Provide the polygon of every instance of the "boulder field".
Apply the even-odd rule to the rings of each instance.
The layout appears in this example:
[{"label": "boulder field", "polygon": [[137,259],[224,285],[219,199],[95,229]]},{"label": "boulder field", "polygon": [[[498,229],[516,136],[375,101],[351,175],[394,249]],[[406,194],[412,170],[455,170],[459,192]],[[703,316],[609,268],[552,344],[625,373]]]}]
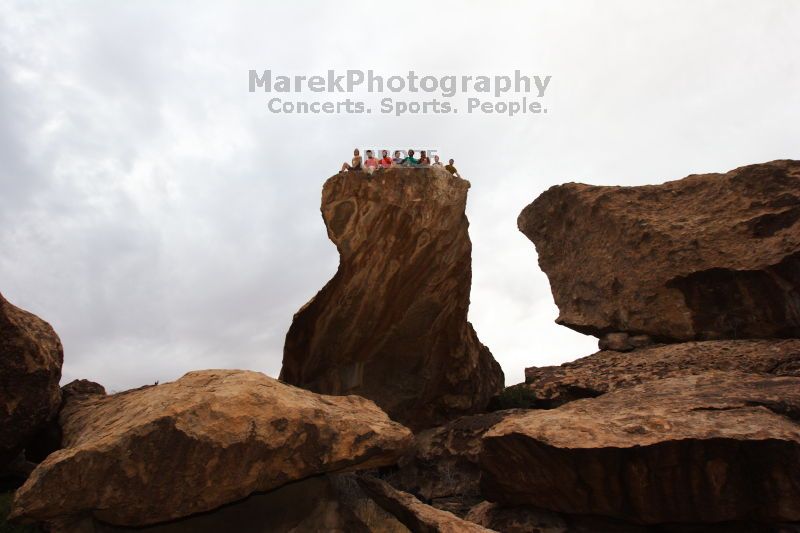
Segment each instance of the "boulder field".
[{"label": "boulder field", "polygon": [[465,208],[469,182],[432,168],[343,173],[328,179],[322,190],[322,217],[341,258],[336,276],[296,314],[286,339],[280,381],[249,370],[193,371],[174,382],[107,395],[100,385],[80,379],[58,390],[62,355],[59,339],[46,323],[0,299],[0,456],[24,460],[23,449],[42,459],[15,495],[11,514],[16,521],[44,523],[52,533],[114,533],[135,530],[162,533],[328,531],[332,532],[673,533],[800,533],[800,161],[776,161],[651,186],[610,188],[569,183],[546,191],[521,213],[518,227],[534,241],[560,313],[558,323],[601,338],[599,352],[559,366],[525,368],[525,382],[503,389],[503,374],[467,320],[471,278],[471,250]]}]

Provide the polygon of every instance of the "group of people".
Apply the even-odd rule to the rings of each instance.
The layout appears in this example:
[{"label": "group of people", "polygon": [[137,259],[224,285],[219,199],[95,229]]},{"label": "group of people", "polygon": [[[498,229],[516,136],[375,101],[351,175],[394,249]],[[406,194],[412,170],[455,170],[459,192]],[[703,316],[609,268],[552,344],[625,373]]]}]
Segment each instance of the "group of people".
[{"label": "group of people", "polygon": [[375,157],[372,150],[366,150],[366,159],[362,160],[359,149],[355,148],[353,153],[353,157],[350,163],[345,162],[342,166],[341,172],[356,171],[363,171],[370,174],[379,169],[384,169],[394,167],[442,167],[456,177],[460,177],[454,165],[454,159],[450,159],[447,165],[441,164],[439,155],[434,155],[434,160],[432,163],[425,150],[421,150],[419,159],[414,157],[415,153],[414,149],[409,149],[406,157],[402,157],[400,150],[396,150],[393,157],[389,157],[388,150],[382,150],[380,159]]}]

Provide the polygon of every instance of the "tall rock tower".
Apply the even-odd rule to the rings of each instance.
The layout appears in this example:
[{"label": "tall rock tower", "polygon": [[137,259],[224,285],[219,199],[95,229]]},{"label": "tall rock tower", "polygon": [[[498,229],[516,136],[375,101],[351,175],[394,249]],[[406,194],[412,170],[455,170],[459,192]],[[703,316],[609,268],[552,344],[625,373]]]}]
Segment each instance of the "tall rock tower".
[{"label": "tall rock tower", "polygon": [[321,211],[330,237],[341,255],[337,273],[316,296],[296,313],[285,342],[281,380],[327,395],[356,394],[373,400],[395,419],[415,429],[432,426],[452,418],[482,410],[492,396],[503,390],[503,373],[487,347],[482,345],[467,318],[471,283],[471,246],[465,209],[469,182],[436,168],[394,168],[376,172],[371,176],[355,171],[331,177],[323,187]]}]

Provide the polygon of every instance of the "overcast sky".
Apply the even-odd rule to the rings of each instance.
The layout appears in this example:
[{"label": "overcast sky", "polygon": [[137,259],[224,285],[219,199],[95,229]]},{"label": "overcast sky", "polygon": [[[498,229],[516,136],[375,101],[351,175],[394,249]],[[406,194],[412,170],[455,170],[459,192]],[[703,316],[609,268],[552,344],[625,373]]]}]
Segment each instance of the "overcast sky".
[{"label": "overcast sky", "polygon": [[[115,390],[176,378],[192,368],[227,367],[255,369],[278,376],[284,338],[294,312],[333,276],[339,259],[319,215],[320,187],[356,146],[427,146],[456,159],[458,168],[472,183],[468,207],[474,251],[471,322],[504,368],[508,385],[523,380],[523,367],[562,363],[593,352],[597,340],[553,324],[557,315],[546,276],[538,269],[534,246],[515,228],[518,212],[546,188],[569,180],[598,184],[648,184],[780,158],[798,158],[800,136],[800,2],[794,0],[713,1],[405,2],[381,6],[374,2],[225,2],[203,9],[195,2],[25,2],[0,1],[0,291],[12,302],[51,321],[65,345],[64,382],[87,377]],[[405,75],[410,68],[421,74],[491,75],[522,72],[553,76],[543,100],[549,114],[510,117],[479,115],[279,115],[268,113],[265,93],[248,93],[249,69],[309,75],[351,68]],[[408,93],[397,98],[425,99]]]}]

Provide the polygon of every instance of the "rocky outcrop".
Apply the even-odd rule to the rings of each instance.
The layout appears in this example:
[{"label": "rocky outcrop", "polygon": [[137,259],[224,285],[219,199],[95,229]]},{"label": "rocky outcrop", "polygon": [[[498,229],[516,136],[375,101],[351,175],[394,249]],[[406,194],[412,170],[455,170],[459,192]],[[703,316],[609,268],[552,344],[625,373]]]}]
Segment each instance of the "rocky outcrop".
[{"label": "rocky outcrop", "polygon": [[642,524],[747,521],[771,523],[800,521],[800,378],[710,370],[702,374],[667,378],[625,388],[590,399],[578,400],[551,410],[535,410],[505,418],[485,434],[480,461],[482,471],[481,488],[488,500],[507,505],[532,505],[560,513],[600,515]]},{"label": "rocky outcrop", "polygon": [[473,523],[461,519],[452,513],[434,508],[423,503],[410,494],[395,489],[384,481],[370,476],[359,476],[358,481],[360,486],[373,500],[403,523],[412,533],[485,533],[493,531]]},{"label": "rocky outcrop", "polygon": [[657,341],[785,337],[800,337],[800,161],[787,160],[741,167],[726,174],[693,175],[684,179],[654,186],[620,187],[593,186],[573,183],[552,187],[523,210],[518,220],[519,229],[536,244],[541,268],[546,272],[560,313],[557,322],[584,333],[600,336],[615,332],[650,335]]},{"label": "rocky outcrop", "polygon": [[116,525],[140,526],[166,521],[213,509],[260,491],[267,491],[316,474],[391,465],[412,445],[413,437],[408,429],[392,421],[371,401],[355,396],[338,397],[322,396],[278,382],[260,373],[234,370],[209,370],[189,373],[175,382],[142,388],[109,396],[85,395],[82,401],[68,401],[60,414],[64,448],[48,456],[16,494],[12,515],[26,520],[51,521],[90,515],[97,520]]},{"label": "rocky outcrop", "polygon": [[759,374],[800,377],[800,339],[703,341],[654,346],[627,353],[604,351],[559,366],[533,367],[525,369],[526,383],[513,386],[525,389],[531,401],[529,406],[539,408],[552,408],[577,399],[593,397],[628,386],[673,376],[695,374],[711,370],[725,370]]},{"label": "rocky outcrop", "polygon": [[59,337],[48,323],[36,316],[13,305],[0,294],[0,471],[7,463],[16,458],[28,439],[41,429],[57,414],[61,399],[59,384],[63,359],[63,350]]},{"label": "rocky outcrop", "polygon": [[371,178],[358,171],[333,176],[324,184],[321,211],[331,239],[340,253],[340,268],[326,286],[296,314],[286,339],[281,380],[324,394],[357,394],[373,400],[394,418],[415,430],[430,427],[461,415],[479,412],[503,386],[502,371],[467,320],[471,278],[471,246],[465,209],[469,183],[439,169],[401,168],[377,172]]}]

